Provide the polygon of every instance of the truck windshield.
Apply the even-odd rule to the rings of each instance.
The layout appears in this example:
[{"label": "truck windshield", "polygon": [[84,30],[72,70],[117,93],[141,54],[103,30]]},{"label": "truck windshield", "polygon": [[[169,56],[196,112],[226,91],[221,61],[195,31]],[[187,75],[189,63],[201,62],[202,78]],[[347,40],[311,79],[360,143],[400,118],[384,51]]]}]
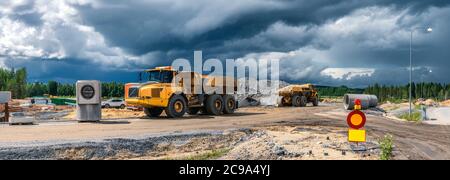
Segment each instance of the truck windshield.
[{"label": "truck windshield", "polygon": [[153,81],[161,83],[171,83],[173,78],[173,72],[171,71],[151,71],[149,72],[148,73],[148,81]]}]

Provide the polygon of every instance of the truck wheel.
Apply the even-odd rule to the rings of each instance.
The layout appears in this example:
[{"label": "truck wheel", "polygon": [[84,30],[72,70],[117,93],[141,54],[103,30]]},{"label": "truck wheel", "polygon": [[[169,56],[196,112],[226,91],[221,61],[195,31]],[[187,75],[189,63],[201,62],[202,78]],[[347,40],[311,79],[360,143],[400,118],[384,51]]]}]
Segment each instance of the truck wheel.
[{"label": "truck wheel", "polygon": [[191,115],[197,115],[200,110],[200,108],[189,108],[187,111],[188,114]]},{"label": "truck wheel", "polygon": [[165,108],[165,112],[169,118],[174,118],[181,117],[185,114],[187,109],[186,102],[186,101],[183,96],[179,95],[174,95],[169,101],[168,107]]},{"label": "truck wheel", "polygon": [[304,96],[300,96],[300,107],[305,107],[307,104],[307,98]]},{"label": "truck wheel", "polygon": [[282,99],[281,97],[281,106],[293,106],[292,103],[292,99],[290,103],[286,98],[287,97],[283,97]]},{"label": "truck wheel", "polygon": [[319,98],[317,97],[315,97],[312,103],[313,103],[313,106],[318,106],[319,102]]},{"label": "truck wheel", "polygon": [[125,109],[125,105],[123,103],[120,107],[120,109]]},{"label": "truck wheel", "polygon": [[234,113],[234,112],[236,108],[236,101],[234,96],[228,95],[226,95],[223,97],[224,101],[224,106],[223,110],[224,114],[230,114]]},{"label": "truck wheel", "polygon": [[279,105],[279,107],[286,106],[285,99],[286,98],[282,97],[281,102]]},{"label": "truck wheel", "polygon": [[220,115],[223,110],[224,106],[224,104],[221,96],[219,95],[210,95],[212,96],[208,96],[206,103],[206,110],[208,114],[213,115]]},{"label": "truck wheel", "polygon": [[294,95],[292,98],[292,106],[299,107],[301,103],[301,99],[299,95]]},{"label": "truck wheel", "polygon": [[103,107],[108,108],[110,108],[110,106],[111,105],[107,104]]},{"label": "truck wheel", "polygon": [[159,117],[162,112],[163,112],[163,108],[144,108],[144,113],[149,117]]}]

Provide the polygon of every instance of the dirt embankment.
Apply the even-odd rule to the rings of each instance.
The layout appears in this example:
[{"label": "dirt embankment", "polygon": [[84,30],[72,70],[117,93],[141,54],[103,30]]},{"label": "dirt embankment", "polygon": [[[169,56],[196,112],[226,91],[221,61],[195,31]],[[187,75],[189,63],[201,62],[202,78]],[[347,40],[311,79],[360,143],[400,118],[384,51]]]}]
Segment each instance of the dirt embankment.
[{"label": "dirt embankment", "polygon": [[378,159],[379,150],[377,144],[373,142],[367,142],[355,147],[355,144],[347,142],[346,132],[336,128],[325,128],[310,126],[294,127],[296,126],[275,126],[262,129],[250,135],[228,153],[219,159],[239,160],[254,159],[260,160],[271,159],[290,159],[294,160],[309,159],[327,159],[331,160],[336,159],[347,159],[351,160],[366,159]]},{"label": "dirt embankment", "polygon": [[377,159],[379,154],[376,144],[370,142],[359,147],[364,149],[362,150],[346,142],[345,133],[341,132],[337,129],[324,129],[316,127],[299,127],[277,126],[265,128],[228,130],[220,132],[171,135],[138,139],[109,139],[98,142],[72,143],[68,144],[32,147],[22,147],[0,148],[0,159],[236,159],[240,160],[257,159],[267,160],[268,159]]}]

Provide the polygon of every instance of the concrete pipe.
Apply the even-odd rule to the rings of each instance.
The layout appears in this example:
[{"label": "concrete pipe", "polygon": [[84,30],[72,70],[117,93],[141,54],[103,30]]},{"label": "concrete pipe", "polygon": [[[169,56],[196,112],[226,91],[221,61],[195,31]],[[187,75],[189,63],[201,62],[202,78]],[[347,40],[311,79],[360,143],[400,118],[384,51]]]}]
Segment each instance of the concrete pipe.
[{"label": "concrete pipe", "polygon": [[354,102],[356,99],[360,99],[361,101],[361,108],[364,109],[368,109],[374,107],[376,107],[378,104],[378,100],[377,96],[373,95],[359,94],[345,94],[343,104],[344,102],[344,108],[347,110],[353,110],[355,105]]}]

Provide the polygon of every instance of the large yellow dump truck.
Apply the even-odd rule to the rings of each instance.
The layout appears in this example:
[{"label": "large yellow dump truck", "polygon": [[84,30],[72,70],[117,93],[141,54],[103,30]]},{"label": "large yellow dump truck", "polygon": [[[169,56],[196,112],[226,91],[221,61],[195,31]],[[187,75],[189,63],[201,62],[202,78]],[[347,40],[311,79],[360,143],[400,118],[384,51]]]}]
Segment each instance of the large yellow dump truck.
[{"label": "large yellow dump truck", "polygon": [[204,75],[194,72],[189,72],[177,71],[168,66],[166,67],[157,67],[153,69],[146,70],[143,74],[146,82],[142,83],[129,83],[125,85],[125,100],[128,105],[142,106],[147,116],[152,117],[158,117],[164,111],[168,117],[174,118],[183,116],[186,112],[192,115],[196,114],[201,111],[202,113],[212,115],[229,114],[234,113],[238,106],[236,101],[237,83],[234,78],[227,77],[209,76]]},{"label": "large yellow dump truck", "polygon": [[290,85],[285,87],[278,90],[279,96],[282,96],[281,105],[286,106],[304,107],[305,106],[310,102],[314,105],[312,106],[318,106],[319,99],[317,90],[315,88],[312,84],[305,84],[301,85]]}]

